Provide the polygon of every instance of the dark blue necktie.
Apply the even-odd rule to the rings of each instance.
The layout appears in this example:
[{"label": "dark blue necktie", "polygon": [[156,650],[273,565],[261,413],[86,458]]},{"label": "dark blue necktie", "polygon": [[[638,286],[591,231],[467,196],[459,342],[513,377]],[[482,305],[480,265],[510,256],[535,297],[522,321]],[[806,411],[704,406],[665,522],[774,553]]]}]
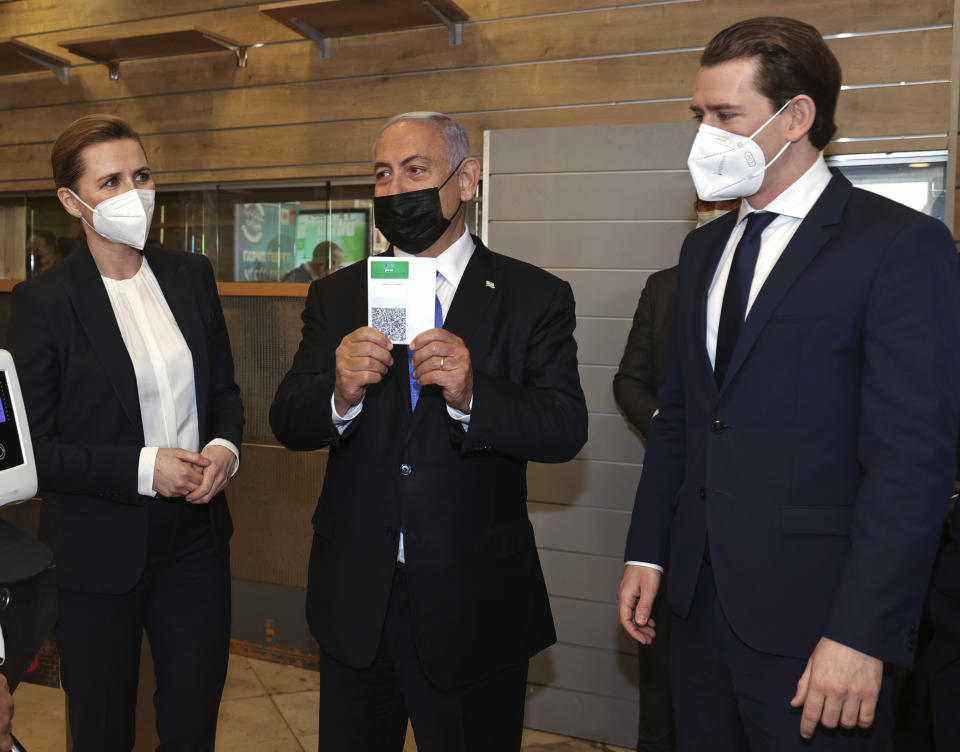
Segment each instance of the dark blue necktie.
[{"label": "dark blue necktie", "polygon": [[746,316],[747,304],[760,248],[762,231],[779,215],[771,212],[754,212],[748,216],[744,232],[735,250],[724,293],[718,330],[714,369],[717,386],[722,386],[731,358]]},{"label": "dark blue necktie", "polygon": [[[408,369],[410,385],[411,409],[415,410],[421,389],[421,387],[414,375],[414,367],[412,363],[412,354],[408,349]],[[443,319],[442,307],[438,296],[435,296],[435,314],[434,325],[438,328],[442,327]],[[439,272],[437,272],[437,283],[442,278]]]}]

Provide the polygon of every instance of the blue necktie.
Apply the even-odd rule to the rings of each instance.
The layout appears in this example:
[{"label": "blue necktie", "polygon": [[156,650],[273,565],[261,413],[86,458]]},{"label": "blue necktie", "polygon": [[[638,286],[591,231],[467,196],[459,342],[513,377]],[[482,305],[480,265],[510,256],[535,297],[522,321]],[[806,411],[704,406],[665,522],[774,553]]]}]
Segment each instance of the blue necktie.
[{"label": "blue necktie", "polygon": [[[410,385],[411,408],[415,411],[421,389],[420,385],[414,376],[414,367],[412,363],[412,355],[408,348],[408,369]],[[442,307],[438,296],[435,296],[435,312],[434,325],[438,328],[442,327],[443,319]],[[438,284],[442,276],[437,271],[437,280]]]},{"label": "blue necktie", "polygon": [[718,330],[714,369],[717,385],[722,386],[736,344],[746,316],[747,305],[761,243],[762,232],[779,215],[771,212],[754,212],[749,215],[744,232],[735,250],[724,293]]}]

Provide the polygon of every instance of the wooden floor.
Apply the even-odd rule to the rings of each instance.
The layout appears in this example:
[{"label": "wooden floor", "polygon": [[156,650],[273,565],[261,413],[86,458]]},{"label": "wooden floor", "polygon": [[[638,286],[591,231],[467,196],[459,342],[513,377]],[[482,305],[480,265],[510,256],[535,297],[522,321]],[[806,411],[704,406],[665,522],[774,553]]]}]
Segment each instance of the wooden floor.
[{"label": "wooden floor", "polygon": [[[318,718],[319,676],[316,672],[235,655],[231,655],[227,681],[221,705],[216,752],[317,752],[320,741]],[[23,684],[15,692],[15,733],[28,752],[66,752],[63,691]],[[546,733],[525,728],[523,746],[524,752],[629,752],[623,749]],[[404,752],[416,752],[416,744],[409,728]]]}]

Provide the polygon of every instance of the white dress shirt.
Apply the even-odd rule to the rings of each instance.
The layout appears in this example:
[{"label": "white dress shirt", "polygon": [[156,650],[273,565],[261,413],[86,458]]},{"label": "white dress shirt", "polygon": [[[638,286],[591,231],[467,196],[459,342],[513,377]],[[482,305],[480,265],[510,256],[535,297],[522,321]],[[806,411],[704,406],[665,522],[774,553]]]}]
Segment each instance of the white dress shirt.
[{"label": "white dress shirt", "polygon": [[[747,316],[763,285],[802,221],[824,191],[832,176],[821,154],[808,170],[762,210],[779,214],[762,233],[760,248],[748,299],[746,311]],[[744,232],[748,215],[756,211],[745,198],[741,203],[738,219],[728,239],[708,292],[706,320],[706,347],[711,365],[715,362],[718,330],[725,288],[735,249]],[[625,564],[652,567],[662,572],[664,567],[650,562],[628,561]]]},{"label": "white dress shirt", "polygon": [[[802,221],[819,198],[831,179],[831,174],[821,155],[805,173],[765,207],[762,211],[772,212],[778,215],[761,234],[761,244],[746,307],[747,315],[766,280]],[[706,346],[711,364],[715,362],[718,330],[725,288],[732,263],[734,252],[744,232],[748,215],[756,211],[745,198],[741,203],[738,220],[728,240],[717,267],[707,298],[706,333]]]},{"label": "white dress shirt", "polygon": [[[121,280],[102,277],[122,338],[133,364],[136,377],[145,446],[141,449],[138,468],[138,493],[147,496],[156,496],[152,481],[159,448],[180,448],[194,452],[200,451],[194,373],[192,356],[159,285],[147,261],[144,257],[140,269],[132,278]],[[237,470],[239,459],[238,447],[226,439],[214,439],[206,446],[219,445],[228,448],[235,456],[233,474]]]}]

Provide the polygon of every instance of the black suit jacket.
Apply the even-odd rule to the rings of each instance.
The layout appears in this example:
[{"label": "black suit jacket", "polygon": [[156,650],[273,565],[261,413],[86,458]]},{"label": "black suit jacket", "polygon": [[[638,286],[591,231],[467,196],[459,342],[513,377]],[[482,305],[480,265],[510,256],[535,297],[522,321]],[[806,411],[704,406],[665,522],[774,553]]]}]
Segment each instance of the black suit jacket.
[{"label": "black suit jacket", "polygon": [[663,366],[669,334],[676,288],[678,267],[674,266],[654,273],[648,279],[641,293],[623,356],[613,382],[615,399],[631,424],[637,427],[645,439],[648,435],[652,416],[657,408],[657,388]]},{"label": "black suit jacket", "polygon": [[361,413],[340,437],[331,424],[330,402],[335,380],[335,350],[344,335],[367,323],[366,264],[356,264],[311,284],[306,303],[302,341],[291,368],[278,389],[271,411],[271,425],[279,440],[290,449],[311,450],[330,445],[330,459],[313,523],[315,534],[310,563],[307,614],[312,631],[324,651],[354,668],[371,664],[377,651],[395,568],[399,529],[403,528],[414,636],[420,660],[429,679],[441,687],[461,686],[524,660],[556,640],[549,605],[526,507],[526,461],[561,462],[573,457],[586,440],[586,410],[577,372],[574,299],[568,284],[533,266],[491,252],[476,239],[477,246],[458,287],[443,327],[465,339],[474,367],[474,400],[469,431],[449,417],[439,387],[425,386],[411,415],[406,347],[394,347],[394,363],[382,382],[368,388]]},{"label": "black suit jacket", "polygon": [[[150,497],[137,495],[138,458],[144,441],[135,373],[95,262],[84,240],[72,255],[52,269],[14,287],[7,342],[20,377],[34,447],[42,506],[41,536],[55,551],[60,587],[98,593],[121,593],[130,589],[141,576],[145,558]],[[239,389],[235,383],[231,351],[211,265],[206,257],[149,246],[144,253],[193,356],[200,446],[217,437],[227,439],[240,448],[244,418]],[[216,545],[223,555],[233,529],[225,496],[221,493],[209,505]]]}]

